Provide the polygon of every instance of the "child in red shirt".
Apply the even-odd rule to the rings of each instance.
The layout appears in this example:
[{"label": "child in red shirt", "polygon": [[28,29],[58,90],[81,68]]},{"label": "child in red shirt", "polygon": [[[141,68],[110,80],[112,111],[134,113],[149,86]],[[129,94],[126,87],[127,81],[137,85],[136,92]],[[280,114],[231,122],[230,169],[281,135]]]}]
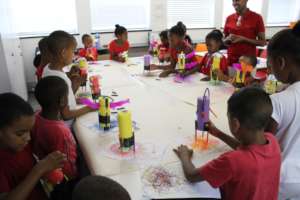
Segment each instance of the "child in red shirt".
[{"label": "child in red shirt", "polygon": [[36,162],[33,156],[30,140],[30,131],[34,123],[34,112],[30,105],[17,95],[10,93],[0,94],[0,173],[0,196],[5,199],[32,200],[41,200],[48,199],[39,181],[45,174],[60,167],[65,157],[62,153],[58,152],[51,153],[42,160],[37,163]]},{"label": "child in red shirt", "polygon": [[186,72],[183,76],[187,76],[196,72],[200,70],[200,72],[206,75],[207,75],[207,77],[203,79],[201,79],[205,81],[210,80],[210,73],[213,62],[214,57],[220,57],[221,60],[220,65],[220,69],[218,73],[218,79],[222,81],[226,81],[230,78],[228,78],[228,73],[227,60],[225,56],[220,52],[221,48],[223,45],[223,40],[222,42],[223,35],[221,31],[217,30],[212,30],[206,37],[206,44],[208,51],[208,52],[203,58],[200,64],[200,69],[199,68],[195,68]]},{"label": "child in red shirt", "polygon": [[169,61],[170,57],[170,52],[168,35],[168,30],[165,30],[163,31],[159,34],[161,42],[158,46],[158,55],[160,62]]},{"label": "child in red shirt", "polygon": [[222,140],[234,149],[209,162],[205,165],[197,169],[192,162],[192,157],[193,151],[182,145],[174,150],[181,161],[186,178],[192,182],[207,181],[211,186],[215,188],[219,187],[221,192],[222,199],[227,200],[239,200],[243,199],[260,200],[277,200],[278,196],[281,158],[279,145],[275,137],[270,133],[265,133],[264,130],[268,123],[272,113],[272,104],[269,95],[259,88],[245,88],[232,95],[228,102],[228,110],[229,126],[234,138],[220,131],[211,123],[207,124],[209,132]]},{"label": "child in red shirt", "polygon": [[114,32],[117,39],[114,40],[110,42],[108,47],[110,52],[110,59],[113,60],[120,62],[125,62],[128,56],[128,52],[130,45],[128,41],[128,33],[126,28],[117,24]]},{"label": "child in red shirt", "polygon": [[93,39],[90,35],[86,34],[85,33],[82,37],[82,42],[84,46],[84,48],[79,49],[79,53],[78,53],[80,57],[84,57],[85,58],[89,61],[97,61],[98,55],[97,49],[94,47],[93,46]]},{"label": "child in red shirt", "polygon": [[[76,164],[77,154],[76,149],[77,151],[76,143],[71,131],[60,117],[60,110],[64,107],[68,105],[68,87],[64,80],[58,77],[53,76],[49,76],[40,80],[37,85],[35,89],[35,96],[42,108],[41,112],[36,114],[36,120],[34,126],[32,130],[32,134],[33,146],[35,154],[40,158],[38,159],[43,159],[49,152],[58,151],[63,153],[67,156],[67,160],[64,163],[62,170],[63,174],[69,178],[67,179],[72,179],[76,178],[78,174]],[[54,85],[57,87],[48,87]]]},{"label": "child in red shirt", "polygon": [[38,45],[40,53],[40,61],[36,67],[36,73],[37,80],[40,80],[42,77],[43,72],[44,68],[50,61],[49,55],[47,47],[47,37],[43,37],[39,42]]},{"label": "child in red shirt", "polygon": [[[178,23],[178,24],[172,27],[169,32],[170,50],[170,59],[171,63],[167,65],[158,65],[152,64],[151,66],[151,70],[161,69],[164,71],[158,76],[162,77],[166,77],[170,74],[175,73],[177,73],[176,66],[178,60],[178,56],[182,51],[186,56],[194,51],[192,47],[185,41],[186,30],[185,26],[181,23]],[[197,57],[193,56],[191,58],[187,58],[185,59],[185,63],[187,63],[196,62],[196,58]]]}]

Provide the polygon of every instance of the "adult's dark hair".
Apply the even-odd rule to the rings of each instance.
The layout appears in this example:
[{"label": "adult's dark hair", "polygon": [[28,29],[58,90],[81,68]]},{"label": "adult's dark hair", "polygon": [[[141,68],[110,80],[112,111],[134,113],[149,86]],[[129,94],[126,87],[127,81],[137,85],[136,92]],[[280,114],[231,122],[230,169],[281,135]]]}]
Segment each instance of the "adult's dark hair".
[{"label": "adult's dark hair", "polygon": [[55,76],[47,76],[49,77],[42,78],[38,83],[35,88],[35,92],[34,93],[37,100],[40,105],[41,105],[42,109],[46,109],[59,108],[60,102],[62,98],[63,97],[68,94],[68,88],[67,84],[62,78]]},{"label": "adult's dark hair", "polygon": [[89,176],[84,178],[78,183],[73,192],[72,199],[73,200],[131,200],[130,196],[123,186],[109,178],[101,176]]},{"label": "adult's dark hair", "polygon": [[300,20],[295,26],[293,29],[286,29],[279,32],[273,36],[269,43],[267,48],[268,54],[269,56],[274,58],[277,57],[283,57],[287,58],[293,62],[296,63],[300,63]]},{"label": "adult's dark hair", "polygon": [[64,31],[58,30],[59,31],[55,31],[50,34],[47,39],[48,50],[52,57],[52,58],[57,59],[55,58],[60,57],[60,55],[63,50],[63,49],[73,46],[71,45],[75,45],[76,47],[77,43],[76,40],[74,36]]},{"label": "adult's dark hair", "polygon": [[228,101],[228,112],[230,117],[233,117],[238,119],[241,125],[251,130],[263,130],[267,125],[271,117],[272,111],[272,105],[271,100],[268,94],[263,90],[259,88],[255,87],[246,87],[237,92],[232,95]]},{"label": "adult's dark hair", "polygon": [[120,24],[116,24],[115,27],[115,31],[114,32],[115,36],[119,36],[128,31],[127,30],[124,26],[122,26],[118,25]]},{"label": "adult's dark hair", "polygon": [[23,99],[17,95],[12,93],[3,93],[1,94],[0,95],[0,129],[6,127],[10,125],[16,120],[22,117],[23,116],[30,116],[34,115],[34,112],[32,108],[29,103],[28,103]]}]

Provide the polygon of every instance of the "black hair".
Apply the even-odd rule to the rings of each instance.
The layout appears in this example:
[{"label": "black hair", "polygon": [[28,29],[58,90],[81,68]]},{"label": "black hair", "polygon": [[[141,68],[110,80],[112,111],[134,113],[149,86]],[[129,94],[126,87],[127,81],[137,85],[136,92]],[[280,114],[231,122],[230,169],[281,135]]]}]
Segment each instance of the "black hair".
[{"label": "black hair", "polygon": [[59,30],[53,32],[48,36],[47,41],[48,50],[52,57],[55,58],[59,57],[62,50],[71,46],[72,45],[77,45],[76,38],[75,40],[74,36],[64,31]]},{"label": "black hair", "polygon": [[118,24],[115,25],[115,29],[114,33],[116,37],[121,35],[126,32],[127,32],[127,29],[125,27],[121,26]]},{"label": "black hair", "polygon": [[248,59],[249,59],[251,65],[255,68],[258,62],[257,57],[252,55],[247,55],[249,56],[243,56],[246,57]]},{"label": "black hair", "polygon": [[10,125],[16,120],[22,117],[23,116],[33,116],[34,112],[30,104],[23,99],[17,95],[12,93],[4,93],[0,94],[0,129],[6,127]]},{"label": "black hair", "polygon": [[223,33],[220,30],[216,29],[210,32],[206,35],[206,40],[213,40],[220,43],[221,44],[221,48],[219,49],[224,49],[223,37]]},{"label": "black hair", "polygon": [[34,58],[33,60],[33,64],[35,68],[38,68],[40,66],[42,58],[41,54],[37,54]]},{"label": "black hair", "polygon": [[184,38],[186,34],[187,28],[186,30],[186,26],[181,22],[178,22],[176,25],[171,28],[169,32],[171,33],[169,34],[174,34],[180,37]]},{"label": "black hair", "polygon": [[289,58],[294,62],[296,63],[300,63],[300,21],[298,21],[298,22],[293,29],[286,29],[281,31],[274,35],[270,41],[269,42],[267,49],[268,55],[274,58],[279,56]]},{"label": "black hair", "polygon": [[131,199],[129,194],[128,193],[125,188],[118,183],[109,178],[101,176],[88,176],[84,178],[76,185],[76,186],[73,192],[72,199],[73,200],[116,200],[114,199],[123,200],[129,200]]},{"label": "black hair", "polygon": [[159,36],[164,39],[167,40],[168,40],[168,30],[164,30],[160,32]]},{"label": "black hair", "polygon": [[67,84],[62,78],[55,76],[47,76],[49,77],[42,78],[38,83],[35,88],[34,94],[39,104],[41,105],[42,109],[53,109],[59,108],[59,105],[62,98],[63,97],[68,94],[68,88]]},{"label": "black hair", "polygon": [[84,42],[84,40],[92,36],[88,35],[90,34],[86,34],[82,35],[82,36],[81,40],[82,38],[82,42]]},{"label": "black hair", "polygon": [[242,126],[251,130],[264,130],[268,123],[271,117],[272,111],[273,110],[271,100],[268,94],[264,90],[257,87],[247,87],[238,91],[232,95],[228,101],[228,112],[230,117],[237,118]]},{"label": "black hair", "polygon": [[38,47],[40,52],[40,54],[44,54],[47,53],[48,49],[48,45],[47,40],[48,37],[46,37],[42,38],[38,43]]}]

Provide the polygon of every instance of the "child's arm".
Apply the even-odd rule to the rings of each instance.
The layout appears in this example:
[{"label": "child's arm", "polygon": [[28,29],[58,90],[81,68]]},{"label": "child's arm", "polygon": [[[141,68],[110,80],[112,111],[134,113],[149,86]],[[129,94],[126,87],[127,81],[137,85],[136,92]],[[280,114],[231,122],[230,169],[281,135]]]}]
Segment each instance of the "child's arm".
[{"label": "child's arm", "polygon": [[125,63],[123,62],[125,62],[125,58],[122,57],[117,54],[113,53],[111,53],[111,56],[112,60],[119,62]]},{"label": "child's arm", "polygon": [[61,167],[62,162],[65,160],[65,155],[59,152],[54,152],[50,154],[45,158],[38,163],[37,163],[27,176],[18,186],[8,193],[6,195],[4,199],[7,200],[26,200],[29,195],[32,191],[38,182],[41,177],[46,173],[53,170],[58,168]]},{"label": "child's arm", "polygon": [[187,70],[181,75],[184,77],[186,77],[191,75],[199,71],[199,67],[197,66],[192,69],[188,70]]},{"label": "child's arm", "polygon": [[66,120],[75,119],[73,118],[79,117],[83,115],[93,111],[93,109],[87,106],[85,106],[79,109],[74,110],[70,110],[69,107],[70,106],[66,106],[62,111],[61,109],[61,114],[63,119]]},{"label": "child's arm", "polygon": [[239,141],[232,137],[224,133],[220,130],[216,128],[214,124],[211,121],[209,124],[209,133],[216,137],[220,139],[229,146],[233,149],[237,149],[241,144]]},{"label": "child's arm", "polygon": [[178,149],[174,149],[175,154],[177,155],[180,160],[181,161],[184,173],[187,180],[193,183],[195,182],[199,182],[203,181],[203,178],[200,176],[199,169],[197,169],[194,165],[191,160],[193,153],[193,151],[189,149],[188,148],[188,147],[184,145],[182,145],[177,148]]}]

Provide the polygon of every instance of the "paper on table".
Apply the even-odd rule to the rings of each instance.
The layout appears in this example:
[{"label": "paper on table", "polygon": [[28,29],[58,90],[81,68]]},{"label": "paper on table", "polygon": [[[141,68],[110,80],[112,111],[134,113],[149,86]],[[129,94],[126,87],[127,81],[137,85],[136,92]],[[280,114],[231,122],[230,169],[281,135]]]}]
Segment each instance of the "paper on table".
[{"label": "paper on table", "polygon": [[173,164],[164,165],[150,166],[143,170],[141,179],[143,186],[143,193],[144,197],[151,198],[220,198],[220,193],[218,189],[213,188],[206,182],[202,182],[194,184],[189,183],[185,178],[180,163],[171,163]]}]

